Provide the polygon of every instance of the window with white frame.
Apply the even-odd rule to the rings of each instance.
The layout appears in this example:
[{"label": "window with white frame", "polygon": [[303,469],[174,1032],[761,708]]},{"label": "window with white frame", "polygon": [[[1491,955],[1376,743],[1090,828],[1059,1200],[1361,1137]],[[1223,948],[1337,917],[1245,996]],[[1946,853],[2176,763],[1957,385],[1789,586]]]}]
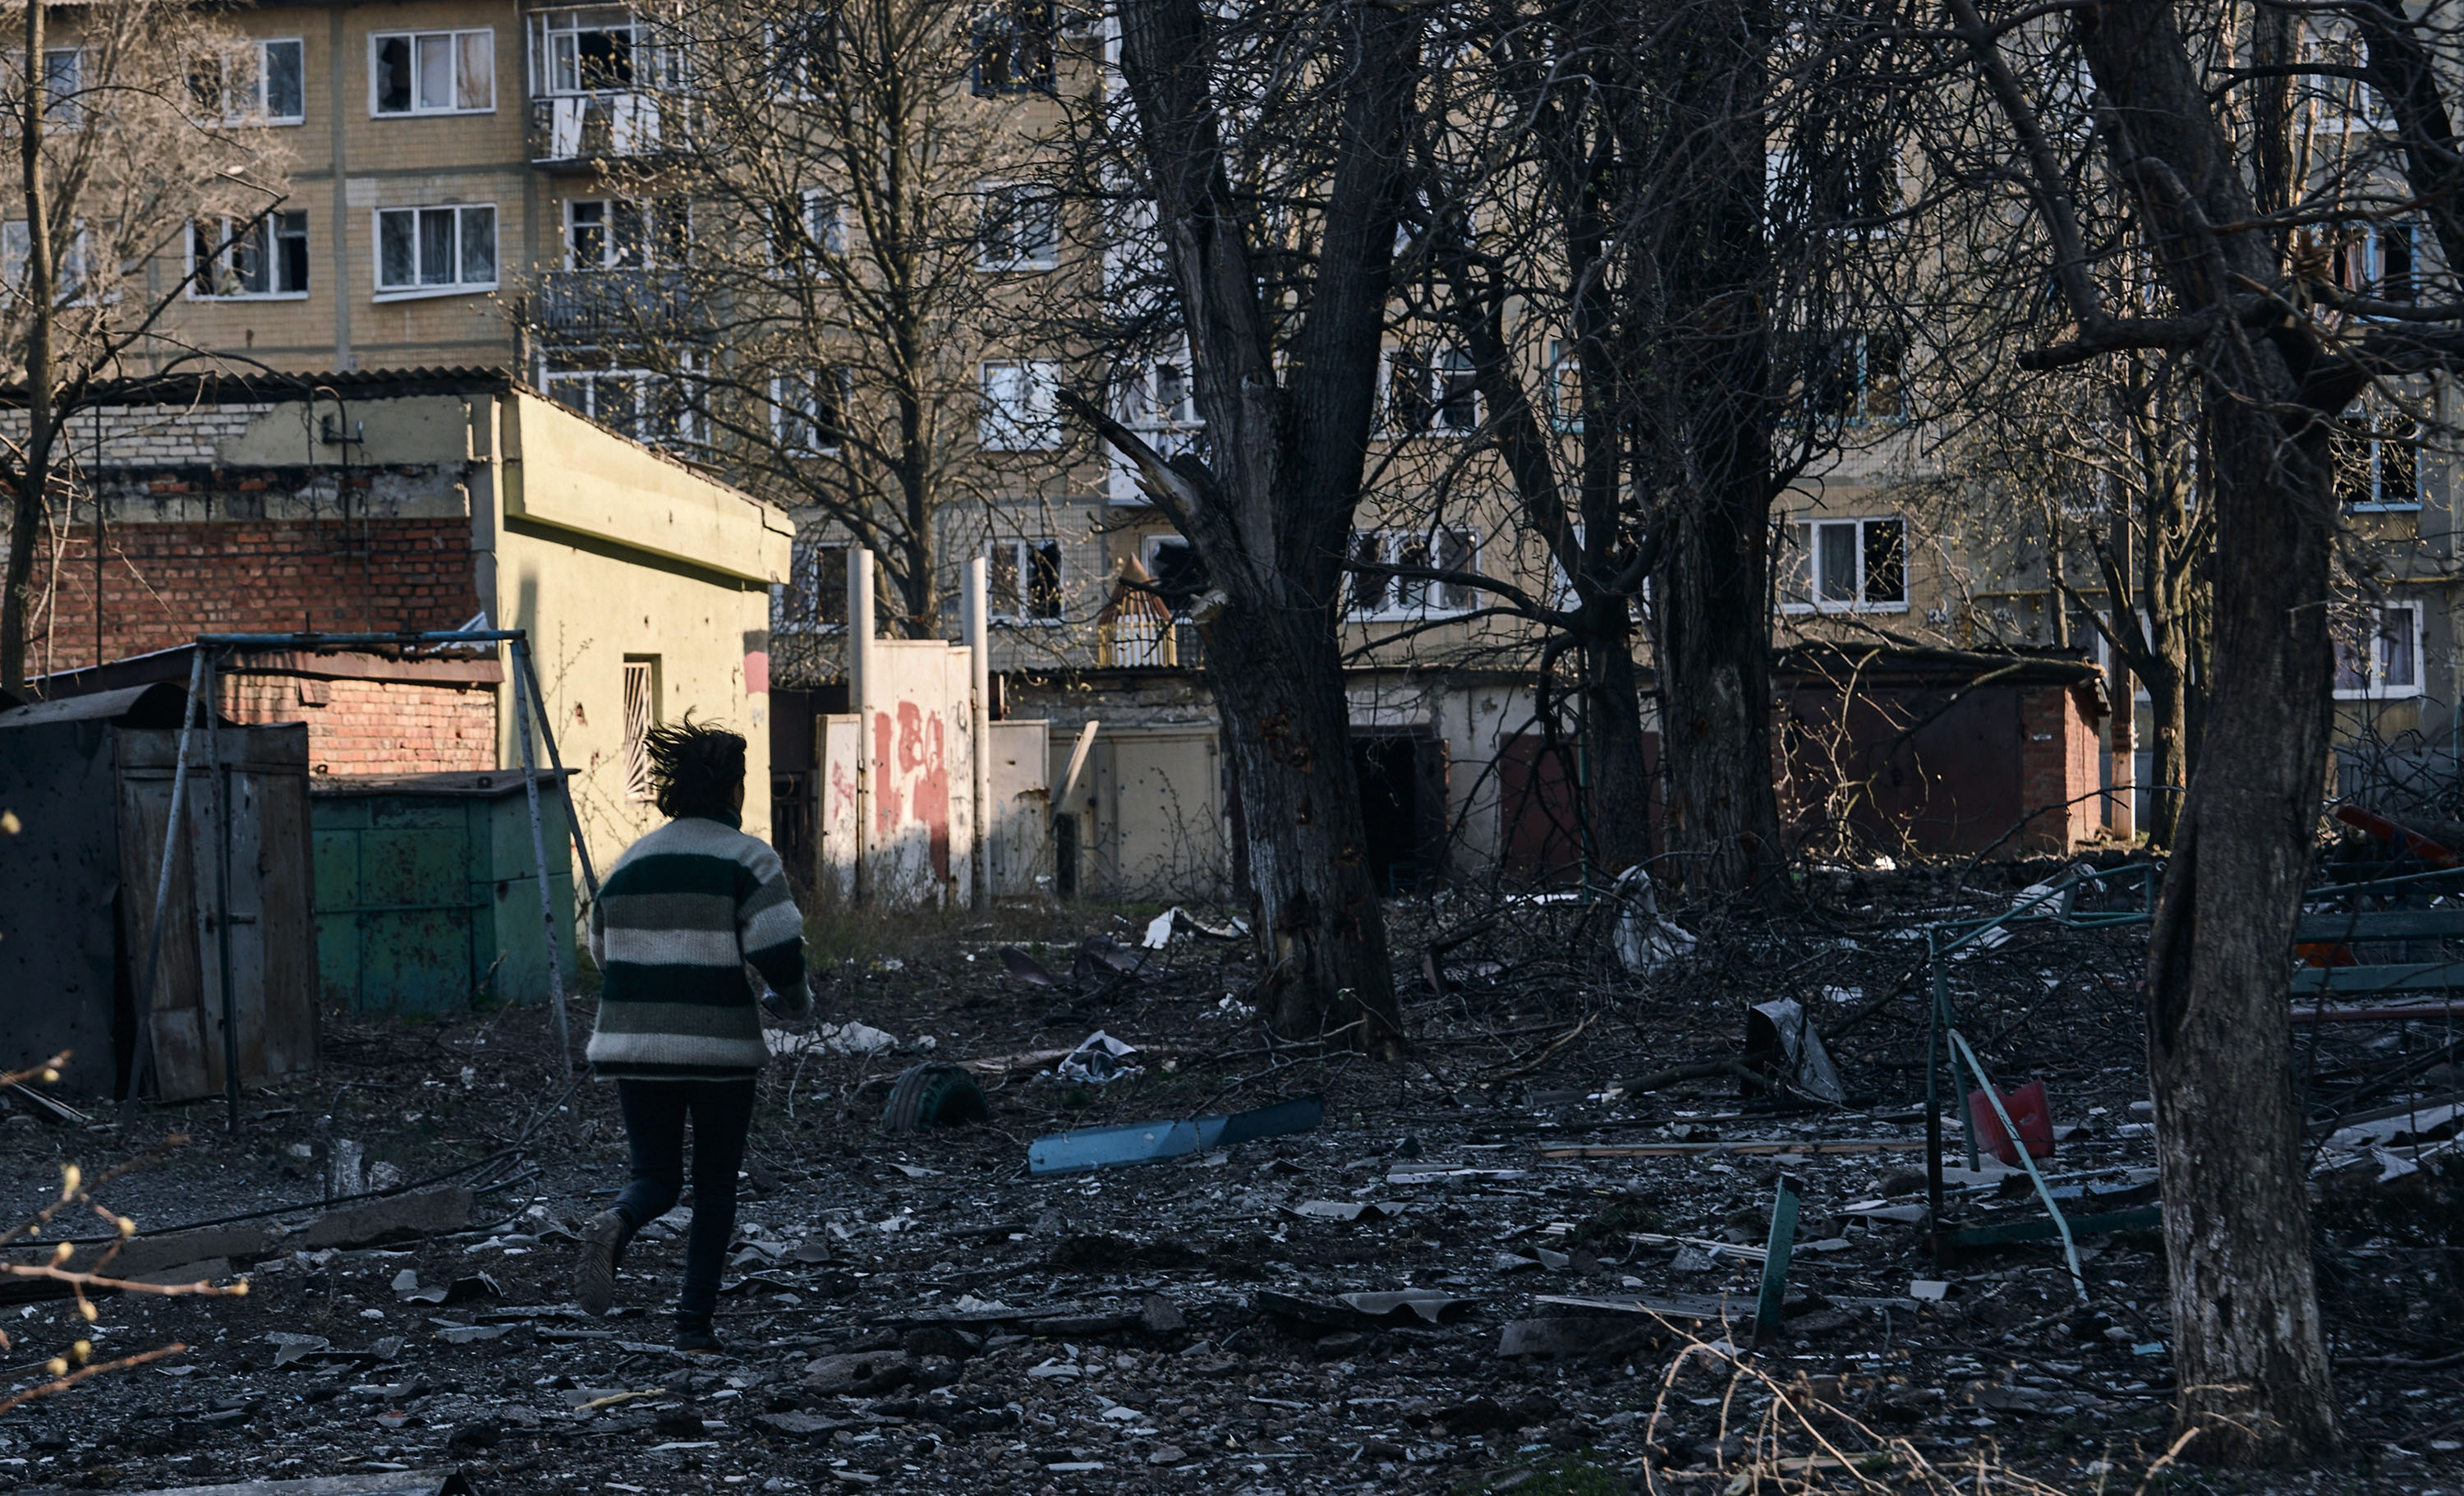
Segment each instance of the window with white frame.
[{"label": "window with white frame", "polygon": [[2368,607],[2356,616],[2338,621],[2334,693],[2339,699],[2384,699],[2418,696],[2424,693],[2423,605],[2418,603],[2393,603]]},{"label": "window with white frame", "polygon": [[1050,187],[1026,183],[991,183],[979,187],[979,269],[991,273],[1045,270],[1057,267],[1060,250],[1060,198]]},{"label": "window with white frame", "polygon": [[1547,413],[1554,429],[1561,431],[1577,432],[1582,429],[1582,375],[1577,350],[1571,340],[1553,339],[1550,341],[1545,390]]},{"label": "window with white frame", "polygon": [[1052,361],[989,361],[979,365],[982,398],[979,422],[979,445],[985,450],[1008,451],[1044,451],[1060,447],[1059,365]]},{"label": "window with white frame", "polygon": [[379,33],[370,38],[371,113],[378,116],[408,116],[491,112],[495,109],[494,35],[492,28],[452,31]]},{"label": "window with white frame", "polygon": [[811,456],[837,452],[844,439],[846,411],[851,392],[851,373],[842,367],[780,374],[770,380],[770,427],[775,450],[785,456]]},{"label": "window with white frame", "polygon": [[1007,624],[1058,624],[1064,620],[1063,552],[1057,539],[999,539],[988,543],[988,605],[992,622]]},{"label": "window with white frame", "polygon": [[498,280],[495,206],[489,204],[377,209],[377,289],[382,298],[472,293],[495,288]]},{"label": "window with white frame", "polygon": [[1390,434],[1463,436],[1478,430],[1483,416],[1474,364],[1468,351],[1449,346],[1427,350],[1400,347],[1389,350],[1384,360],[1386,429]]},{"label": "window with white frame", "polygon": [[588,368],[547,371],[542,377],[543,392],[561,405],[620,433],[650,446],[698,445],[704,438],[703,423],[676,377],[643,368]]},{"label": "window with white frame", "polygon": [[2357,227],[2330,236],[2325,244],[2330,255],[2330,278],[2340,288],[2352,295],[2399,303],[2412,303],[2419,298],[2419,276],[2415,252],[2418,241],[2415,225],[2408,220]]},{"label": "window with white frame", "polygon": [[847,616],[847,542],[801,539],[794,543],[789,580],[774,592],[774,628],[784,632],[801,633],[835,632],[844,629]]},{"label": "window with white frame", "polygon": [[651,199],[606,198],[568,200],[564,206],[566,267],[573,270],[631,269],[682,264],[690,257],[691,213],[688,202],[673,198]]},{"label": "window with white frame", "polygon": [[1896,516],[1795,521],[1787,527],[1782,606],[1790,612],[1904,611],[1907,606],[1905,521]]},{"label": "window with white frame", "polygon": [[656,45],[648,27],[628,8],[601,6],[559,9],[535,12],[534,90],[547,97],[647,91],[678,86],[683,79],[679,54]]},{"label": "window with white frame", "polygon": [[[92,231],[80,223],[74,228],[54,265],[55,305],[68,306],[86,300],[89,295],[89,278],[93,269],[94,238]],[[14,291],[23,292],[30,275],[31,240],[27,220],[11,220],[0,225],[0,283]]]},{"label": "window with white frame", "polygon": [[658,722],[658,656],[626,656],[622,662],[623,760],[627,802],[649,803],[655,798],[649,753],[649,732]]},{"label": "window with white frame", "polygon": [[1132,366],[1123,383],[1117,414],[1124,423],[1142,431],[1168,431],[1199,427],[1190,369],[1185,349],[1167,359]]},{"label": "window with white frame", "polygon": [[1902,342],[1894,337],[1858,333],[1838,336],[1803,348],[1807,362],[1801,388],[1807,416],[1819,421],[1836,421],[1849,428],[1899,420],[1904,412],[1902,391],[1903,355]]},{"label": "window with white frame", "polygon": [[2373,404],[2354,407],[2342,417],[2331,444],[2338,498],[2345,508],[2359,510],[2414,509],[2420,506],[2419,457],[2419,425],[2404,411],[2378,407]]},{"label": "window with white frame", "polygon": [[800,254],[816,251],[829,255],[845,255],[848,247],[847,217],[843,203],[837,195],[825,188],[804,188],[799,197],[800,217],[803,242],[799,248]]},{"label": "window with white frame", "polygon": [[2368,61],[2366,45],[2356,30],[2331,21],[2314,21],[2303,30],[2302,61],[2321,70],[2301,76],[2296,84],[2317,128],[2324,132],[2360,132],[2391,131],[2396,124],[2379,93],[2363,77]]},{"label": "window with white frame", "polygon": [[308,215],[303,211],[277,211],[253,220],[220,218],[198,220],[190,225],[188,267],[193,277],[190,295],[199,298],[264,298],[304,297],[309,289]]},{"label": "window with white frame", "polygon": [[1479,605],[1478,588],[1460,580],[1440,580],[1424,573],[1478,573],[1479,539],[1467,530],[1441,529],[1434,532],[1393,530],[1356,532],[1353,539],[1349,611],[1361,619],[1412,618],[1470,610]]},{"label": "window with white frame", "polygon": [[45,98],[44,102],[47,123],[61,129],[80,129],[84,121],[82,48],[47,48],[44,57]]},{"label": "window with white frame", "polygon": [[202,110],[230,125],[273,125],[304,123],[304,44],[300,38],[256,38],[227,44],[197,63],[190,73],[190,86]]}]

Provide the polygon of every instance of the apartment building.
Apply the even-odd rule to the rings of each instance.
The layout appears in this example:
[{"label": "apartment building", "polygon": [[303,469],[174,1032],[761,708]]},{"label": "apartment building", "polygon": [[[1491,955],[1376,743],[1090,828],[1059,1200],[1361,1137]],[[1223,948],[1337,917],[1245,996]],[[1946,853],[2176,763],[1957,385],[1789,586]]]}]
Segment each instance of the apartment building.
[{"label": "apartment building", "polygon": [[[786,506],[798,539],[774,595],[766,657],[783,712],[827,711],[843,671],[844,548],[866,539],[802,495],[797,480],[847,447],[864,386],[843,366],[820,366],[770,380],[736,436],[672,382],[679,363],[723,364],[725,333],[695,348],[642,346],[646,326],[708,327],[704,284],[677,272],[711,239],[693,203],[655,185],[697,123],[673,92],[682,65],[627,9],[438,0],[238,8],[220,82],[229,119],[278,136],[290,162],[287,198],[254,229],[201,223],[175,275],[196,272],[164,342],[140,354],[137,372],[207,351],[237,364],[306,373],[460,366],[499,367],[606,429],[660,447]],[[1119,418],[1168,454],[1202,442],[1183,353],[1094,369],[1062,337],[994,339],[978,326],[951,330],[943,354],[961,364],[954,446],[972,449],[975,475],[930,519],[941,632],[955,633],[960,563],[988,559],[1001,712],[1049,722],[1054,787],[1088,723],[1099,729],[1081,803],[1053,806],[1071,863],[1054,881],[1089,891],[1221,887],[1230,872],[1231,817],[1188,610],[1205,583],[1187,546],[1057,398],[1065,379],[1102,384]],[[1474,869],[1550,878],[1579,873],[1584,852],[1569,829],[1580,766],[1557,747],[1574,724],[1545,719],[1529,674],[1536,634],[1474,584],[1407,581],[1364,571],[1352,583],[1343,637],[1377,875],[1397,891]],[[1848,637],[1872,625],[1953,644],[1979,642],[1962,623],[1968,579],[1896,489],[1902,411],[1892,351],[1858,341],[1834,392],[1859,454],[1781,504],[1779,614],[1791,637]],[[1397,345],[1379,373],[1380,461],[1454,473],[1443,520],[1391,483],[1361,514],[1353,546],[1361,563],[1473,572],[1545,598],[1567,587],[1541,545],[1518,525],[1505,476],[1486,456],[1457,464],[1485,419],[1467,361],[1459,352]],[[1023,167],[984,167],[975,262],[988,313],[1106,294],[1111,268],[1073,252],[1074,220]],[[1098,65],[1100,34],[1048,24],[1032,4],[983,12],[961,88],[1042,117],[1044,93]],[[842,254],[861,228],[822,185],[780,209],[811,249]],[[813,784],[781,762],[781,825],[808,822]],[[1121,805],[1168,780],[1179,813]],[[1151,580],[1163,604],[1121,583],[1125,574]]]}]

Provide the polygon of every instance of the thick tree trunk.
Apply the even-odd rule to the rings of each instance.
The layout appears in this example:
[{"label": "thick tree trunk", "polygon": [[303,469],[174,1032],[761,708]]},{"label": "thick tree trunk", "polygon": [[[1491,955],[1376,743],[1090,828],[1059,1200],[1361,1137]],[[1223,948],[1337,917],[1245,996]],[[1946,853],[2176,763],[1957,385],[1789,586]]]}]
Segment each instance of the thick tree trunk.
[{"label": "thick tree trunk", "polygon": [[1245,828],[1247,888],[1266,975],[1260,1004],[1275,1032],[1291,1039],[1329,1037],[1355,1048],[1392,1054],[1401,1036],[1378,899],[1367,861],[1365,830],[1349,747],[1347,708],[1335,650],[1324,636],[1324,616],[1281,611],[1254,614],[1229,607],[1204,624],[1209,684],[1218,694]]},{"label": "thick tree trunk", "polygon": [[2148,685],[2151,700],[2151,771],[2145,829],[2151,849],[2169,848],[2174,843],[2182,803],[2181,787],[2187,783],[2189,772],[2186,685],[2187,662],[2181,645],[2181,626],[2176,622],[2167,628],[2158,643],[2167,668]]},{"label": "thick tree trunk", "polygon": [[[1614,627],[1587,639],[1582,654],[1589,822],[1597,871],[1607,877],[1646,862],[1651,854],[1650,803],[1654,797],[1653,769],[1641,722],[1639,690],[1629,633]],[[1625,600],[1616,598],[1615,605],[1622,611]]]},{"label": "thick tree trunk", "polygon": [[2148,1019],[2181,1420],[2208,1429],[2199,1456],[2275,1463],[2313,1455],[2335,1444],[2339,1431],[2313,1277],[2308,1204],[2291,1063],[2287,953],[2310,864],[2328,737],[2326,610],[2333,513],[2323,421],[2295,440],[2279,422],[2226,390],[2216,404],[2219,521],[2216,673],[2210,729],[2167,870],[2150,949]]},{"label": "thick tree trunk", "polygon": [[1654,589],[1667,846],[1676,874],[1689,891],[1738,891],[1763,883],[1778,872],[1781,855],[1771,742],[1770,617],[1766,527],[1756,505],[1714,506],[1706,500],[1702,513],[1679,519]]}]

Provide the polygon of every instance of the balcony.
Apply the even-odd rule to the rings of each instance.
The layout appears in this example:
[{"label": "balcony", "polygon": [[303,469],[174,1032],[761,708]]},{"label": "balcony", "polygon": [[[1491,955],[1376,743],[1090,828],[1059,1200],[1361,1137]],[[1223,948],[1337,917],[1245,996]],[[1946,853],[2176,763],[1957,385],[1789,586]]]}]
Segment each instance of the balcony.
[{"label": "balcony", "polygon": [[548,170],[587,170],[608,161],[644,162],[677,153],[679,133],[685,126],[678,101],[652,93],[564,94],[532,99],[527,147],[532,164]]},{"label": "balcony", "polygon": [[543,273],[528,303],[526,322],[534,332],[556,341],[593,343],[640,341],[650,336],[689,335],[702,329],[707,320],[683,271],[605,269]]}]

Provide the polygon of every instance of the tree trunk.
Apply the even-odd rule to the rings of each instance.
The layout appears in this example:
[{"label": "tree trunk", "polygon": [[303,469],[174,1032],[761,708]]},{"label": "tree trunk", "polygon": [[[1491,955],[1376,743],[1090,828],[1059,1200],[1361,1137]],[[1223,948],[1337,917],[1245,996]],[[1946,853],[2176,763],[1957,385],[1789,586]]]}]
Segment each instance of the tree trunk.
[{"label": "tree trunk", "polygon": [[1226,608],[1203,624],[1209,682],[1220,699],[1246,838],[1247,891],[1267,973],[1260,1004],[1276,1032],[1289,1039],[1334,1037],[1352,1047],[1391,1054],[1401,1035],[1378,898],[1367,863],[1365,831],[1350,752],[1348,713],[1336,653],[1328,640],[1309,637],[1327,623],[1323,615]]},{"label": "tree trunk", "polygon": [[46,15],[45,0],[29,0],[27,8],[22,119],[20,160],[28,246],[26,272],[29,327],[25,375],[28,402],[28,435],[14,491],[5,583],[0,583],[0,689],[22,697],[27,693],[27,636],[32,612],[33,555],[39,534],[50,471],[49,454],[55,432],[54,407],[55,300],[49,228],[50,216],[43,153],[48,77],[44,68]]},{"label": "tree trunk", "polygon": [[2174,846],[2182,804],[2181,789],[2189,776],[2186,685],[2187,664],[2180,643],[2178,624],[2160,642],[2167,669],[2148,685],[2151,698],[2151,777],[2145,831],[2150,848],[2163,849]]},{"label": "tree trunk", "polygon": [[[1588,780],[1588,825],[1594,838],[1593,855],[1598,873],[1608,877],[1647,861],[1651,854],[1650,803],[1654,797],[1653,773],[1640,717],[1640,692],[1633,658],[1630,631],[1614,624],[1588,636],[1582,650],[1586,766]],[[1617,597],[1591,606],[1625,608],[1625,600]]]},{"label": "tree trunk", "polygon": [[1668,851],[1675,874],[1690,891],[1705,892],[1771,888],[1782,863],[1771,752],[1770,517],[1772,490],[1770,245],[1765,231],[1770,18],[1753,8],[1697,7],[1647,65],[1670,95],[1672,202],[1684,205],[1684,227],[1662,247],[1671,320],[1656,337],[1659,370],[1639,377],[1649,442],[1671,453],[1652,480],[1669,514],[1652,593]]},{"label": "tree trunk", "polygon": [[2167,873],[2149,954],[2149,1037],[2182,1423],[2209,1429],[2197,1456],[2275,1464],[2332,1448],[2339,1428],[2316,1297],[2299,1122],[2291,1066],[2287,957],[2310,860],[2328,737],[2326,613],[2316,601],[2329,593],[2332,506],[2323,421],[2294,441],[2280,423],[2226,393],[2216,406],[2219,521],[2216,672],[2211,726]]}]

